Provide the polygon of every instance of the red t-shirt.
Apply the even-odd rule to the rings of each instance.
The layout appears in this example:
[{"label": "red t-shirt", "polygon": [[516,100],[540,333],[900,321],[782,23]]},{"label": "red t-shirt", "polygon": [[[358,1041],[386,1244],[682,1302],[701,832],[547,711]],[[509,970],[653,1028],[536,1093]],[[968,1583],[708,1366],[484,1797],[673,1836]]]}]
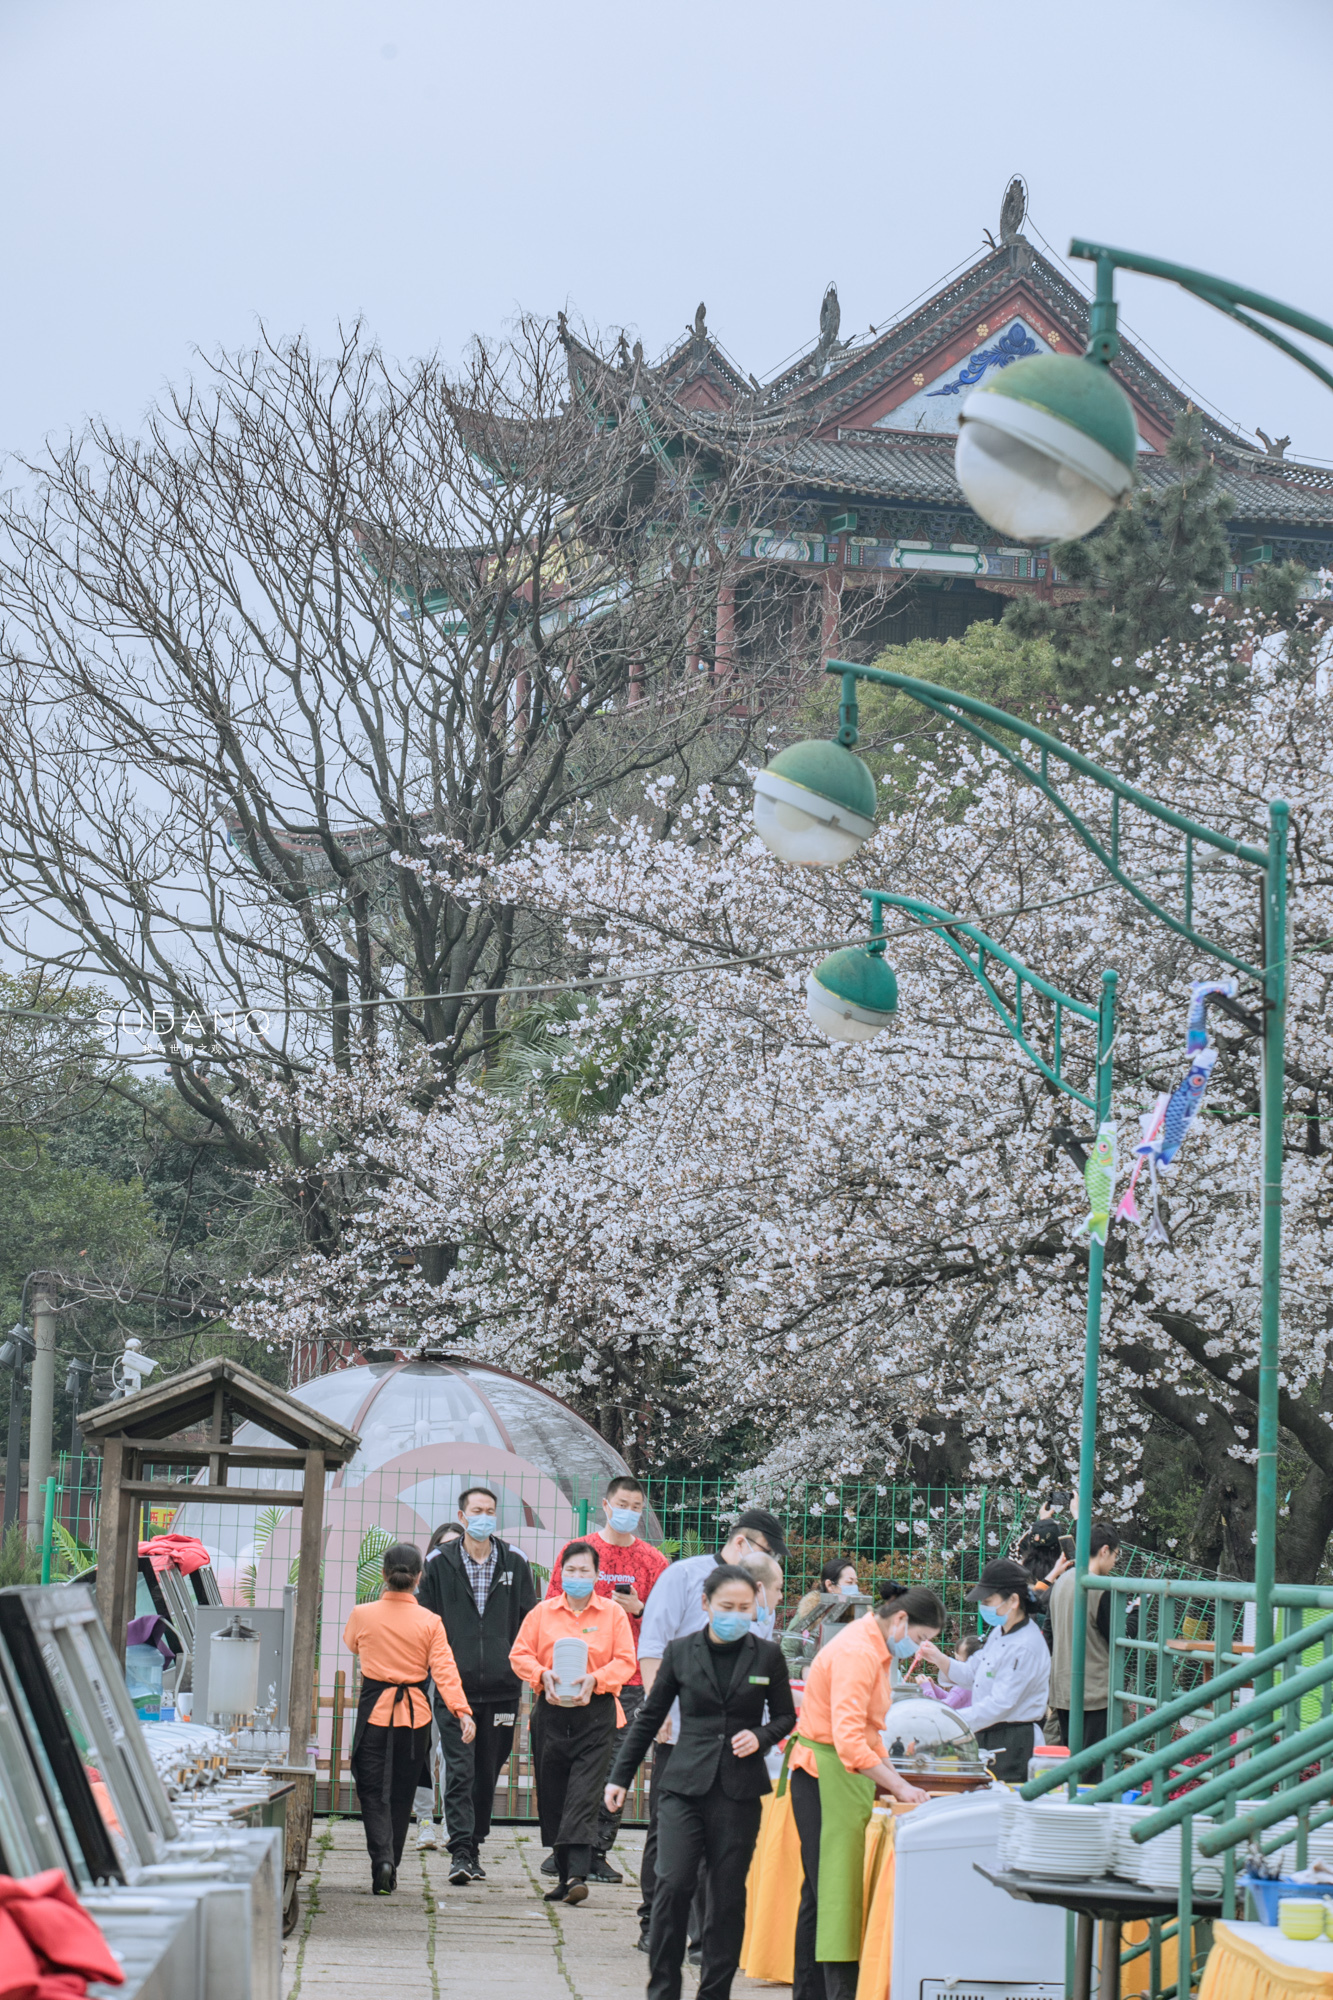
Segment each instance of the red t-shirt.
[{"label": "red t-shirt", "polygon": [[[613,1597],[616,1584],[630,1585],[641,1603],[646,1604],[653,1585],[668,1565],[668,1558],[659,1550],[637,1537],[627,1547],[610,1543],[596,1530],[586,1536],[571,1538],[586,1541],[596,1548],[600,1562],[594,1592],[604,1597]],[[554,1563],[547,1598],[559,1595],[562,1589],[560,1575],[564,1552],[563,1547]],[[637,1654],[641,1617],[627,1613],[634,1637]],[[641,1685],[641,1675],[637,1668],[627,1685]]]}]

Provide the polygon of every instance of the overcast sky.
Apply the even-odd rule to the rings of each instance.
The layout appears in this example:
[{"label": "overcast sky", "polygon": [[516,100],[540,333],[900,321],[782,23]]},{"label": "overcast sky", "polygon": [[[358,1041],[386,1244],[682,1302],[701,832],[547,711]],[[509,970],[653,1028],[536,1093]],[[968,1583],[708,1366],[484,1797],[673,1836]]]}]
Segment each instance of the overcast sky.
[{"label": "overcast sky", "polygon": [[[251,342],[259,322],[324,341],[338,319],[361,314],[391,354],[457,353],[474,330],[496,333],[521,306],[631,330],[652,354],[679,335],[702,297],[711,327],[742,365],[762,376],[814,338],[824,284],[838,281],[845,334],[882,323],[976,250],[1014,170],[1029,180],[1032,224],[1062,253],[1072,232],[1196,264],[1333,319],[1324,204],[1333,13],[1326,0],[1120,0],[1114,9],[1040,0],[1009,6],[670,0],[670,4],[448,0],[4,0],[0,12],[5,308],[0,333],[0,450],[29,450],[96,411],[131,429],[165,382],[191,370],[194,350]],[[1293,454],[1333,459],[1333,394],[1254,337],[1165,285],[1122,278],[1125,318],[1184,380],[1241,427],[1291,433]]]}]

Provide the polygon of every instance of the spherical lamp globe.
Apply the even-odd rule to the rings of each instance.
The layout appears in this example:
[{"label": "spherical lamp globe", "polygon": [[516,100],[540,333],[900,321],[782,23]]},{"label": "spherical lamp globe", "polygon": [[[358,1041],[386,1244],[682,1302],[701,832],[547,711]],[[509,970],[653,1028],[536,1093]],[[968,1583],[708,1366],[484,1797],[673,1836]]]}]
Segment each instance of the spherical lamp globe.
[{"label": "spherical lamp globe", "polygon": [[1095,528],[1130,491],[1135,472],[1138,435],[1132,404],[1104,366],[1071,356],[1042,355],[1012,364],[970,395],[961,410],[954,471],[974,511],[1006,537],[1029,545],[1079,539]]},{"label": "spherical lamp globe", "polygon": [[860,947],[846,947],[830,955],[806,979],[806,1006],[812,1022],[832,1040],[857,1043],[874,1037],[890,1024],[898,1008],[897,978],[882,954]]},{"label": "spherical lamp globe", "polygon": [[852,751],[830,740],[809,740],[782,750],[754,779],[753,825],[770,850],[783,861],[818,867],[835,866],[853,856],[873,831],[876,797],[874,780],[867,766]]}]

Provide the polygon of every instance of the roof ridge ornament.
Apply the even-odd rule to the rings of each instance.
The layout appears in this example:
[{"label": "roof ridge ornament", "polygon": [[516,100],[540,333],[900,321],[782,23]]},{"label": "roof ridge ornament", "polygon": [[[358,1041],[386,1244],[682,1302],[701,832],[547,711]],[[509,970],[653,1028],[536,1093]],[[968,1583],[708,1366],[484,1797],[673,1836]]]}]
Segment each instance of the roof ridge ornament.
[{"label": "roof ridge ornament", "polygon": [[1029,196],[1026,182],[1020,174],[1015,174],[1010,180],[1003,198],[1000,213],[1000,245],[1009,245],[1021,240],[1022,225],[1027,216]]}]

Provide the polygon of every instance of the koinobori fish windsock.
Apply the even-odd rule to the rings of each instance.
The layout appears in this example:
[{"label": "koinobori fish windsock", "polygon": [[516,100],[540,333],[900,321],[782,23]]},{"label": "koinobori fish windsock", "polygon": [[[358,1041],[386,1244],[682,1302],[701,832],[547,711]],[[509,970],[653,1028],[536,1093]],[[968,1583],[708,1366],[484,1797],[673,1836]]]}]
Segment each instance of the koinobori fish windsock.
[{"label": "koinobori fish windsock", "polygon": [[1168,1093],[1162,1093],[1157,1098],[1151,1110],[1140,1115],[1141,1141],[1136,1149],[1136,1159],[1125,1193],[1115,1211],[1115,1217],[1137,1225],[1143,1221],[1135,1200],[1136,1185],[1153,1144],[1160,1135],[1168,1102]]},{"label": "koinobori fish windsock", "polygon": [[1084,1167],[1084,1180],[1091,1211],[1080,1227],[1080,1233],[1085,1228],[1093,1240],[1105,1246],[1110,1215],[1110,1208],[1117,1177],[1117,1151],[1116,1128],[1113,1121],[1105,1120],[1099,1127],[1095,1144]]},{"label": "koinobori fish windsock", "polygon": [[1190,1003],[1187,1021],[1186,1053],[1192,1056],[1208,1044],[1206,1013],[1208,1000],[1213,996],[1234,997],[1238,985],[1234,977],[1220,980],[1194,982],[1190,989]]},{"label": "koinobori fish windsock", "polygon": [[1186,1075],[1170,1094],[1154,1136],[1146,1136],[1135,1152],[1147,1159],[1152,1187],[1152,1216],[1145,1240],[1149,1243],[1169,1245],[1170,1239],[1161,1218],[1159,1203],[1158,1174],[1170,1171],[1190,1128],[1203,1104],[1211,1071],[1217,1059],[1218,1049],[1210,1045],[1196,1051]]}]

